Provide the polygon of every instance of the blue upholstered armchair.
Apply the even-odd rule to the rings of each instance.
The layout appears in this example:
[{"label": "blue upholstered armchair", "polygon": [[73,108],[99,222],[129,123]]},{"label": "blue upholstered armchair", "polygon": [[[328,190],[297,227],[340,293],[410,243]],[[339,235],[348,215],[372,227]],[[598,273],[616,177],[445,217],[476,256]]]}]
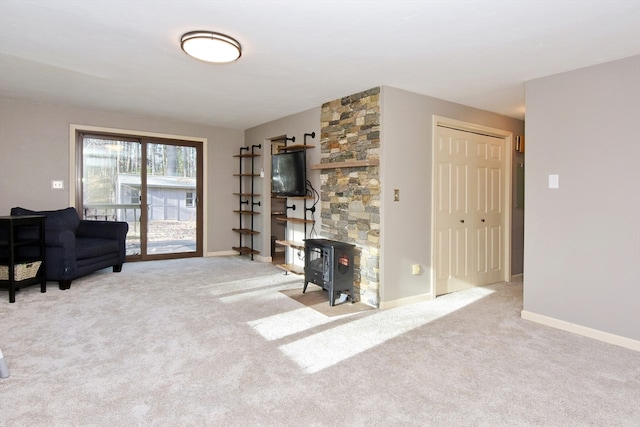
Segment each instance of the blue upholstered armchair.
[{"label": "blue upholstered armchair", "polygon": [[11,210],[11,215],[45,215],[45,235],[46,279],[59,282],[59,289],[69,289],[72,281],[77,278],[107,267],[112,267],[114,272],[120,272],[126,256],[125,243],[129,225],[125,222],[81,220],[75,208],[70,207],[65,209],[49,211],[34,211],[14,206]]}]

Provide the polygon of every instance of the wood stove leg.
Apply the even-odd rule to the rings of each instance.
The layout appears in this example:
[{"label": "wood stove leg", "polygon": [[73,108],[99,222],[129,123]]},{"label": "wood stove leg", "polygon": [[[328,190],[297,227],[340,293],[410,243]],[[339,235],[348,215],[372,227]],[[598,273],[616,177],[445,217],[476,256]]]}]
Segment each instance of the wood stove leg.
[{"label": "wood stove leg", "polygon": [[303,288],[303,293],[305,293],[308,285],[308,282],[305,280]]}]

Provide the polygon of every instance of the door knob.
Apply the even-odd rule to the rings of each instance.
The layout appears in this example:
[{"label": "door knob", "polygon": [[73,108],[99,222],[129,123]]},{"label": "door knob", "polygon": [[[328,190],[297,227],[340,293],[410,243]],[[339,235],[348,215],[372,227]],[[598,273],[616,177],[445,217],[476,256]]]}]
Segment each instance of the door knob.
[{"label": "door knob", "polygon": [[485,222],[485,219],[481,219],[481,222]]},{"label": "door knob", "polygon": [[460,223],[464,223],[465,222],[463,218],[461,221],[460,219]]}]

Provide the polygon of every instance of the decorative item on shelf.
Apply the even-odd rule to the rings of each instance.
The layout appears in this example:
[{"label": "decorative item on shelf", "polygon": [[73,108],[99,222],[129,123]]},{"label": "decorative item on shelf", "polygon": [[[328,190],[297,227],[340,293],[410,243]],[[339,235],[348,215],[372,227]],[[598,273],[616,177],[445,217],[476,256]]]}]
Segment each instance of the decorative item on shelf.
[{"label": "decorative item on shelf", "polygon": [[514,146],[516,151],[520,153],[524,153],[524,137],[519,135],[518,134],[515,138],[515,144]]}]

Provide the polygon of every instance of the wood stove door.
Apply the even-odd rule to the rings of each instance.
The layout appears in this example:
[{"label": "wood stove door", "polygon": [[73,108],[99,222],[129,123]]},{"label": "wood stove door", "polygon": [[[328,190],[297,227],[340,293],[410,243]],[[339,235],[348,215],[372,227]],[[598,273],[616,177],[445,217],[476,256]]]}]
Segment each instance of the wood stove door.
[{"label": "wood stove door", "polygon": [[305,285],[304,289],[305,291],[307,282],[311,282],[324,287],[323,267],[324,261],[323,252],[322,248],[307,246],[305,249]]}]

